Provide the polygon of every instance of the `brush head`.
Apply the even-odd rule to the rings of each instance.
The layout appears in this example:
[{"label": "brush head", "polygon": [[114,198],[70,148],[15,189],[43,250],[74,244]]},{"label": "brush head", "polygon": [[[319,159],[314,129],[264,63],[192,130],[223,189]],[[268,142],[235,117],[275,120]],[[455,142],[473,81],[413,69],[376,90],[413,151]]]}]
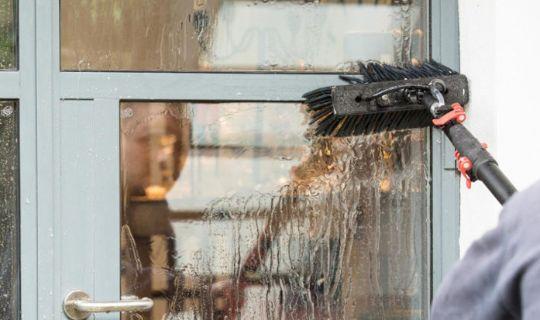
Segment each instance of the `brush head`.
[{"label": "brush head", "polygon": [[304,95],[311,119],[310,124],[315,127],[314,131],[316,135],[329,136],[341,136],[360,135],[385,131],[426,127],[431,126],[433,117],[425,102],[430,98],[429,87],[432,83],[438,83],[448,106],[454,103],[467,104],[469,96],[467,78],[453,70],[434,61],[429,61],[416,66],[408,65],[399,67],[373,62],[366,64],[360,63],[360,72],[359,77],[342,76],[340,78],[352,84],[346,85],[321,88],[310,92]]}]

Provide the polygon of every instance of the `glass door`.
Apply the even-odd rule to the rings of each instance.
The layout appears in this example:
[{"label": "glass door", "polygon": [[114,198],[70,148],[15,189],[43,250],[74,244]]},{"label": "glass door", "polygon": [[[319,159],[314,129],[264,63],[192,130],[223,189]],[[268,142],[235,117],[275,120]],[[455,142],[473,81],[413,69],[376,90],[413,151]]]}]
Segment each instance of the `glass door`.
[{"label": "glass door", "polygon": [[[304,92],[326,85],[342,84],[336,74],[356,72],[356,61],[374,59],[390,63],[415,63],[428,57],[428,1],[236,1],[230,0],[174,1],[61,1],[59,7],[59,70],[53,117],[55,174],[58,178],[55,220],[60,232],[54,242],[59,253],[54,262],[62,276],[56,289],[63,298],[71,292],[78,292],[63,303],[69,316],[74,309],[95,314],[95,319],[118,319],[118,313],[100,313],[115,307],[127,319],[427,319],[432,284],[431,165],[430,131],[425,129],[397,131],[363,137],[327,138],[312,136],[301,97]],[[54,315],[66,316],[57,308]]]},{"label": "glass door", "polygon": [[360,138],[317,138],[309,135],[303,105],[296,103],[278,103],[122,102],[120,111],[122,212],[121,219],[121,294],[149,297],[154,301],[153,309],[143,314],[145,319],[288,319],[380,319],[385,318],[420,319],[425,317],[429,301],[428,200],[426,130],[405,131]]}]

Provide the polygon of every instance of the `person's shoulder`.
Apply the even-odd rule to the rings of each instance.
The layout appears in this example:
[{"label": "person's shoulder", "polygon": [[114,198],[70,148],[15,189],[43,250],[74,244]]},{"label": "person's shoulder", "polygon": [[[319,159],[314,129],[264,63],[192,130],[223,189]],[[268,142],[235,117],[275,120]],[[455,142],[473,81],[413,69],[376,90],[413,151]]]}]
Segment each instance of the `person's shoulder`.
[{"label": "person's shoulder", "polygon": [[531,186],[523,191],[515,193],[504,206],[503,211],[503,216],[508,216],[514,213],[527,214],[531,213],[536,215],[540,215],[540,181],[538,181]]},{"label": "person's shoulder", "polygon": [[527,241],[538,243],[540,243],[540,180],[528,188],[513,195],[509,201],[504,206],[500,219],[500,224],[504,226],[504,230],[506,233],[518,238],[520,242]]}]

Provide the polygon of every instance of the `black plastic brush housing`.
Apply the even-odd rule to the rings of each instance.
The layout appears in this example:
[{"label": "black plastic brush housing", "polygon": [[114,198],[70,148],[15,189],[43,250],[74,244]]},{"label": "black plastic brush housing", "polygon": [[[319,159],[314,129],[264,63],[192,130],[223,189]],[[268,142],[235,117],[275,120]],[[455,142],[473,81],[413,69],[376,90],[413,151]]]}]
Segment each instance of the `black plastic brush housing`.
[{"label": "black plastic brush housing", "polygon": [[360,73],[354,77],[348,76],[339,77],[351,84],[321,88],[307,93],[304,96],[311,118],[310,125],[315,126],[315,134],[325,136],[342,136],[359,135],[394,130],[426,127],[431,126],[434,117],[426,105],[424,99],[433,99],[430,94],[426,94],[429,90],[429,86],[436,81],[442,85],[440,90],[444,97],[447,107],[454,103],[467,104],[469,99],[468,79],[452,69],[434,61],[429,61],[416,65],[395,66],[374,62],[365,64],[359,63]]}]

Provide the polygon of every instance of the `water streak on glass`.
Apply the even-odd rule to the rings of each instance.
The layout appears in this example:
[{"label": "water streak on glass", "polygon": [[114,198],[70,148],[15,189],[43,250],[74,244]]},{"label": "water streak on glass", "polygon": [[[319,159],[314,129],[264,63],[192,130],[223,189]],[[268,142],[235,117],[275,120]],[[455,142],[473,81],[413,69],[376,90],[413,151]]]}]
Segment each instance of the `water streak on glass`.
[{"label": "water streak on glass", "polygon": [[18,145],[17,110],[14,102],[0,101],[0,262],[0,319],[19,319],[19,221],[18,198]]},{"label": "water streak on glass", "polygon": [[17,40],[16,21],[16,0],[0,0],[0,69],[5,70],[9,70],[16,69],[17,65],[17,53],[16,44]]},{"label": "water streak on glass", "polygon": [[373,59],[388,62],[402,62],[421,58],[426,51],[427,1],[393,0],[222,0],[94,0],[80,1],[66,0],[61,2],[61,65],[63,70],[166,71],[268,71],[323,72],[346,71],[354,69],[353,61]]},{"label": "water streak on glass", "polygon": [[302,105],[291,103],[205,103],[123,102],[121,106],[121,145],[123,202],[121,236],[121,293],[150,297],[156,302],[152,311],[123,318],[140,319],[426,319],[429,300],[429,165],[427,161],[426,130],[408,130],[354,138],[316,138],[310,134]]}]

